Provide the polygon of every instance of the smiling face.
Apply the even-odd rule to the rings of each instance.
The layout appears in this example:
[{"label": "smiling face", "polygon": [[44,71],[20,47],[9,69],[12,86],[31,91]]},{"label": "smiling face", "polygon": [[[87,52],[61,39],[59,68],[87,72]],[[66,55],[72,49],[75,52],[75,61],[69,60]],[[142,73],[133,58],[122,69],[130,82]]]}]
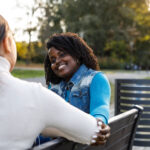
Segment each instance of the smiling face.
[{"label": "smiling face", "polygon": [[49,50],[48,55],[49,53],[49,57],[51,64],[51,68],[55,74],[59,77],[65,79],[63,80],[69,81],[70,79],[77,70],[78,69],[80,65],[77,62],[72,56],[67,53],[56,49],[57,48],[51,47]]}]

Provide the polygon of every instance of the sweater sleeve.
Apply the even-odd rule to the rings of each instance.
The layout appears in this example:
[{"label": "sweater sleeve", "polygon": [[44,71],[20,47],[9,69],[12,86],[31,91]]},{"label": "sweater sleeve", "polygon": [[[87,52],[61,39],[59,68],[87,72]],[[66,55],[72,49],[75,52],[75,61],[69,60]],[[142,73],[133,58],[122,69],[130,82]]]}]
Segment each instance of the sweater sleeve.
[{"label": "sweater sleeve", "polygon": [[103,73],[100,72],[96,74],[93,79],[90,86],[90,114],[95,117],[98,118],[102,119],[102,121],[106,124],[108,123],[109,115],[109,111],[110,95],[111,93],[110,86],[109,82],[107,78]]},{"label": "sweater sleeve", "polygon": [[[55,128],[57,132],[56,133],[57,137],[59,135],[64,137],[70,140],[80,143],[86,144],[90,144],[91,142],[92,137],[95,133],[96,130],[98,130],[97,125],[96,119],[90,115],[85,113],[66,102],[59,96],[50,90],[49,90],[45,88],[41,87],[39,93],[40,108],[43,115],[43,122],[45,122],[45,127]],[[54,132],[53,135],[55,134]]]}]

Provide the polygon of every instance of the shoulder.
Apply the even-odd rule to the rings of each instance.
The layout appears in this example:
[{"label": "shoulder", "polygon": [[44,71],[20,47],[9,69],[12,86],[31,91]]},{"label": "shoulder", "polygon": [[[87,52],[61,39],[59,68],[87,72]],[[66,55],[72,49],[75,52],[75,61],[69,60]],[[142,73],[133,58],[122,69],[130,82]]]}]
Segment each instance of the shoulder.
[{"label": "shoulder", "polygon": [[[11,83],[9,83],[9,87],[8,87],[11,91],[10,95],[12,94],[16,100],[17,101],[21,100],[22,102],[26,104],[26,106],[33,106],[33,107],[38,109],[40,111],[38,111],[40,114],[41,110],[41,108],[43,113],[44,108],[43,110],[42,107],[49,104],[49,101],[48,101],[52,96],[52,95],[51,91],[41,85],[41,83],[32,82],[24,81],[24,80],[13,77],[12,79],[11,77]],[[17,96],[14,96],[15,95]]]},{"label": "shoulder", "polygon": [[99,72],[92,69],[88,69],[87,71],[82,78],[80,83],[81,85],[82,87],[82,85],[85,86],[89,86],[90,85],[92,80],[93,80],[93,77]]},{"label": "shoulder", "polygon": [[10,86],[14,87],[14,90],[21,91],[19,92],[24,91],[24,93],[39,93],[39,91],[43,88],[44,88],[41,83],[33,82],[31,82],[20,79],[13,77],[12,81],[12,85]]},{"label": "shoulder", "polygon": [[97,71],[94,75],[93,79],[96,80],[104,80],[108,81],[108,78],[107,77],[103,72]]},{"label": "shoulder", "polygon": [[88,78],[92,80],[91,81],[94,79],[95,80],[108,80],[107,76],[102,72],[101,71],[97,71],[92,69],[89,69],[86,74],[85,77],[87,80]]},{"label": "shoulder", "polygon": [[16,84],[19,84],[23,86],[34,87],[41,87],[43,85],[39,82],[40,83],[36,82],[28,81],[22,79],[16,78],[14,77]]},{"label": "shoulder", "polygon": [[91,86],[95,86],[96,88],[97,85],[104,86],[104,85],[110,87],[110,84],[108,79],[106,75],[102,72],[97,72],[93,77],[92,81],[91,82]]}]

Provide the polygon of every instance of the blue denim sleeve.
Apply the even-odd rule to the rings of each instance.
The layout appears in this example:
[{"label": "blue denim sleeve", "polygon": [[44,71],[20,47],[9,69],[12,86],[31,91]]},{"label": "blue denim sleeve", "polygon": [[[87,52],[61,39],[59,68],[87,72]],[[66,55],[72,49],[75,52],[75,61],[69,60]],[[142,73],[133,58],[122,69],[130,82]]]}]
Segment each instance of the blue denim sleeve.
[{"label": "blue denim sleeve", "polygon": [[109,111],[110,99],[111,91],[109,82],[107,78],[103,73],[100,72],[96,74],[93,79],[90,86],[90,114],[95,117],[98,118],[99,118],[106,124],[108,124],[109,115]]}]

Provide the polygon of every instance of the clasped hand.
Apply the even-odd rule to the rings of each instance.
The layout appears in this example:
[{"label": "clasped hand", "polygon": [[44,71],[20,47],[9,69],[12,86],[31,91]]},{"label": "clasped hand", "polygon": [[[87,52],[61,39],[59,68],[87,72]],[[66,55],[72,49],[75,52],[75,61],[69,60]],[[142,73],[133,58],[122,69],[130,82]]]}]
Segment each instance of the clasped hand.
[{"label": "clasped hand", "polygon": [[95,145],[93,146],[98,145],[104,145],[107,141],[107,140],[110,136],[110,127],[102,122],[101,120],[97,119],[97,123],[98,125],[100,121],[101,123],[102,124],[97,126],[101,126],[100,132],[96,132],[96,136],[93,137],[92,141],[93,141],[91,145]]}]

